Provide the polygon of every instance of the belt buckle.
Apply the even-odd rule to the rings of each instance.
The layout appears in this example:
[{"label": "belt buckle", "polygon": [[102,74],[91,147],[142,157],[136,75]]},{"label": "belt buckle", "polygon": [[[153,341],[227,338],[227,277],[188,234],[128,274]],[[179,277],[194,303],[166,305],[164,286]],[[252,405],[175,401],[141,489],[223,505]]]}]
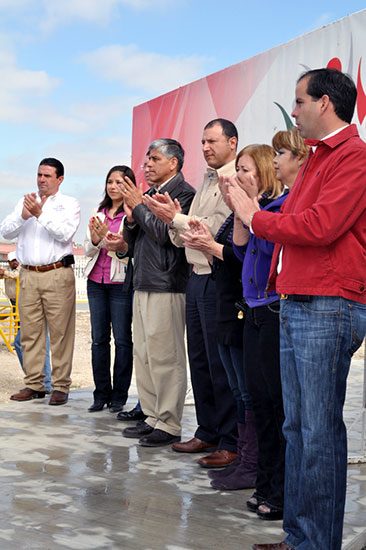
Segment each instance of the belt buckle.
[{"label": "belt buckle", "polygon": [[39,271],[38,267],[40,267],[36,265],[35,267],[35,271],[38,272],[39,272]]},{"label": "belt buckle", "polygon": [[280,297],[281,300],[287,300],[288,298],[288,294],[281,294]]}]

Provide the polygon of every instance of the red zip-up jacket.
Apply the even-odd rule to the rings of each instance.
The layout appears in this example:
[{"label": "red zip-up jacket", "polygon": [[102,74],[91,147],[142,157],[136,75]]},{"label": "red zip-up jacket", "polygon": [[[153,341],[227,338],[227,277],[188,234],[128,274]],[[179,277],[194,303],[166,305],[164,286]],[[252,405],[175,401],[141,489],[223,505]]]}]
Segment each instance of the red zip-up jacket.
[{"label": "red zip-up jacket", "polygon": [[[277,243],[274,250],[269,279],[269,289],[276,288],[277,293],[334,296],[339,296],[362,303],[366,303],[366,145],[360,138],[355,125],[350,125],[325,141],[305,140],[308,145],[317,145],[315,152],[311,152],[308,160],[300,171],[289,196],[282,207],[280,215],[262,211],[256,213],[252,221],[252,228],[256,236]],[[281,270],[277,275],[277,265],[281,248],[283,249]]]}]

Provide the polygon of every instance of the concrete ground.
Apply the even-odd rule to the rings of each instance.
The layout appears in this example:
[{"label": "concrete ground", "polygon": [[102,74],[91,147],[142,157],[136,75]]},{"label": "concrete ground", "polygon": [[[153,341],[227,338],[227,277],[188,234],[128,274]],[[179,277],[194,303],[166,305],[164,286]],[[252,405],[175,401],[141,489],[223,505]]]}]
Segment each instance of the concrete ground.
[{"label": "concrete ground", "polygon": [[[107,410],[91,414],[86,411],[92,400],[91,389],[72,391],[68,405],[51,408],[44,399],[24,403],[10,402],[0,405],[1,449],[0,550],[24,549],[59,550],[115,549],[132,550],[249,550],[254,542],[276,542],[284,538],[280,522],[264,522],[246,510],[245,502],[253,491],[218,492],[210,487],[207,472],[195,463],[201,455],[186,455],[173,452],[170,447],[157,449],[139,447],[136,440],[123,438],[120,431],[129,424],[120,422]],[[348,485],[343,550],[361,550],[366,544],[366,464],[351,463],[348,469]],[[345,415],[348,426],[359,416],[358,421],[349,433],[351,456],[363,455],[359,414],[362,406],[363,360],[355,360],[351,370]],[[183,438],[190,438],[195,431],[195,414],[193,405],[185,405]],[[136,391],[133,386],[128,407],[136,403]]]}]

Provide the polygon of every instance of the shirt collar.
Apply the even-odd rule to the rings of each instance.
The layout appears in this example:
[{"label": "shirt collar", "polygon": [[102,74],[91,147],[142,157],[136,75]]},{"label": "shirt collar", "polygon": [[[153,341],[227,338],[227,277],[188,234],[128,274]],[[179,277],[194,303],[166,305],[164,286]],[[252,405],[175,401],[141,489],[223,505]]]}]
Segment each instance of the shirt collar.
[{"label": "shirt collar", "polygon": [[210,179],[215,176],[213,175],[222,176],[227,176],[231,177],[235,171],[235,163],[236,159],[233,159],[233,160],[221,167],[217,169],[211,168],[212,167],[207,167],[207,174]]},{"label": "shirt collar", "polygon": [[160,193],[163,188],[178,174],[174,174],[172,177],[167,180],[162,184],[154,189],[156,189],[157,190],[155,191]]},{"label": "shirt collar", "polygon": [[332,132],[320,140],[313,139],[309,138],[305,140],[306,145],[309,145],[312,149],[314,153],[318,145],[339,133],[349,126],[348,123],[340,128]]},{"label": "shirt collar", "polygon": [[[59,190],[53,195],[49,195],[51,196],[47,197],[47,200],[54,200],[54,198],[58,196],[59,194],[60,196],[60,192]],[[41,199],[41,197],[39,192],[38,190],[37,195],[38,199],[42,200]]]}]

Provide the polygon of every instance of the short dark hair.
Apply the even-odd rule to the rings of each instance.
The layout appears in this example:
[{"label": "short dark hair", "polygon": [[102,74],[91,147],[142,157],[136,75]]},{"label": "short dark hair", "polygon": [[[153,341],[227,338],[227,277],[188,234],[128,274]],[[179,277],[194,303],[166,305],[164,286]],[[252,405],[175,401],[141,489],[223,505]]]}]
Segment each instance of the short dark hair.
[{"label": "short dark hair", "polygon": [[57,178],[64,176],[64,167],[62,163],[57,159],[53,158],[44,158],[39,164],[39,166],[44,165],[53,167],[57,170],[56,171]]},{"label": "short dark hair", "polygon": [[[104,197],[100,204],[99,203],[98,211],[102,211],[105,207],[108,211],[112,207],[113,203],[107,192],[107,183],[110,176],[113,172],[120,172],[123,176],[127,176],[136,186],[136,181],[134,173],[131,168],[125,165],[115,165],[108,171],[105,182]],[[123,204],[117,209],[116,214],[123,211]]]},{"label": "short dark hair", "polygon": [[235,137],[238,141],[238,132],[236,126],[230,121],[226,119],[220,118],[219,118],[209,121],[204,128],[204,130],[208,129],[218,124],[222,127],[223,134],[229,139],[233,137]]},{"label": "short dark hair", "polygon": [[298,83],[305,78],[309,77],[307,89],[307,94],[318,100],[324,95],[328,96],[334,107],[335,113],[340,120],[351,123],[355,107],[357,95],[357,90],[352,78],[348,75],[336,69],[323,68],[308,71],[302,74],[297,81]]},{"label": "short dark hair", "polygon": [[157,149],[160,153],[169,159],[173,158],[177,158],[177,171],[180,172],[182,168],[184,160],[184,150],[180,143],[174,139],[164,138],[153,140],[149,146],[147,154],[148,156],[153,149]]}]

